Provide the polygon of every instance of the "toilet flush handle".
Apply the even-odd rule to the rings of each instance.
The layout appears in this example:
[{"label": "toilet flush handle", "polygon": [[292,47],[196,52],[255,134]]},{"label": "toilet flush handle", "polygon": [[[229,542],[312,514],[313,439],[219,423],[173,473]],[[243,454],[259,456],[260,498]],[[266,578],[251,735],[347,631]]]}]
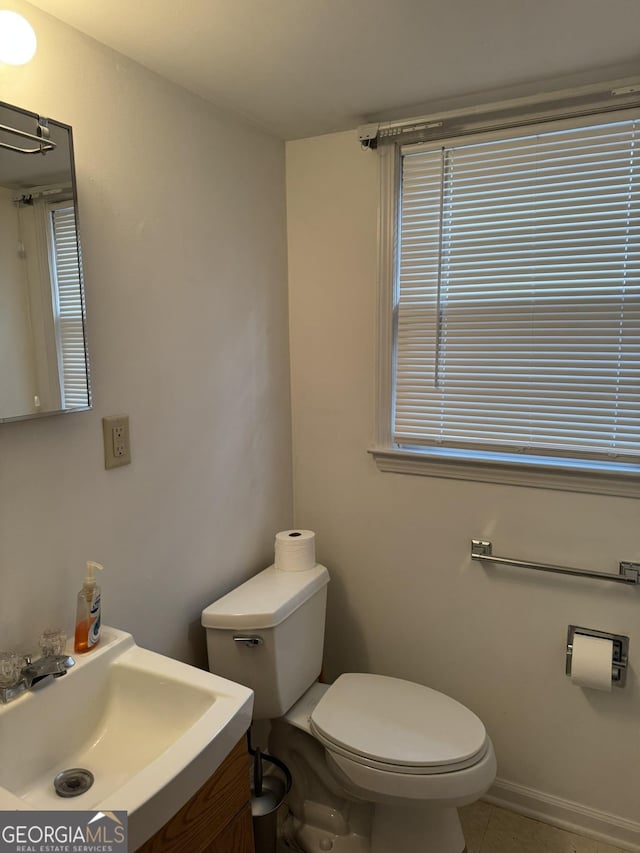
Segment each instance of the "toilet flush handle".
[{"label": "toilet flush handle", "polygon": [[235,635],[233,638],[234,642],[253,648],[262,645],[264,641],[262,637],[255,635]]}]

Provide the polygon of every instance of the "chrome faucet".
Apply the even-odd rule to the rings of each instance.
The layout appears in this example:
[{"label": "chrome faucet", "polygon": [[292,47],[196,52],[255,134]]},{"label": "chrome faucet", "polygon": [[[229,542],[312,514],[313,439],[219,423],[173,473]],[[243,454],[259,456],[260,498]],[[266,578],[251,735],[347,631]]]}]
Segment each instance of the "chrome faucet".
[{"label": "chrome faucet", "polygon": [[50,677],[57,678],[64,676],[69,668],[76,663],[72,657],[63,654],[61,655],[46,655],[33,662],[30,656],[25,656],[24,663],[17,681],[14,685],[0,687],[0,703],[6,704],[31,689],[40,682]]}]

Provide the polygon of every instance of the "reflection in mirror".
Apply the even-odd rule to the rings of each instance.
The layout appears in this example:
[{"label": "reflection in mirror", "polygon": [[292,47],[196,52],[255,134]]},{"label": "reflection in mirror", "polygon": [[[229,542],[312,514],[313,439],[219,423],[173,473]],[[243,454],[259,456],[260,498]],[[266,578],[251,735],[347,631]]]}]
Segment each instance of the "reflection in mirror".
[{"label": "reflection in mirror", "polygon": [[90,390],[85,331],[84,298],[71,127],[0,103],[0,421],[29,418],[61,412],[90,408]]}]

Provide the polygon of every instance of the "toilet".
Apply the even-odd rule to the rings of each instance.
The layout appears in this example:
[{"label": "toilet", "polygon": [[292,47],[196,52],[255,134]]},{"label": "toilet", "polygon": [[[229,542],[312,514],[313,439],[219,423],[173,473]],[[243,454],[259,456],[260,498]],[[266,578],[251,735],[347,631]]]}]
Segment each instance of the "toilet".
[{"label": "toilet", "polygon": [[254,689],[254,720],[271,720],[269,749],[290,768],[294,782],[288,799],[291,816],[284,829],[294,849],[315,853],[462,853],[466,848],[456,808],[482,797],[496,778],[496,762],[493,746],[480,719],[456,700],[425,686],[400,679],[365,673],[344,673],[331,685],[317,682],[322,664],[328,572],[322,565],[300,571],[283,571],[272,565],[203,610],[210,671]]}]

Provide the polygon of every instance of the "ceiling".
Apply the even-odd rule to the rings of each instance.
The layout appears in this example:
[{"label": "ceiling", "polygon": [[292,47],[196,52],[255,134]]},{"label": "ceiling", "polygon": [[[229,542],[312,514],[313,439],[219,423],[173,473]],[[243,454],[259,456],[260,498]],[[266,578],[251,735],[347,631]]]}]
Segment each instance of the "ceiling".
[{"label": "ceiling", "polygon": [[417,105],[603,69],[608,66],[639,65],[640,0],[182,0],[177,4],[155,0],[92,0],[32,0],[32,4],[219,106],[230,109],[281,138],[290,139],[352,128],[372,118],[415,114]]}]

